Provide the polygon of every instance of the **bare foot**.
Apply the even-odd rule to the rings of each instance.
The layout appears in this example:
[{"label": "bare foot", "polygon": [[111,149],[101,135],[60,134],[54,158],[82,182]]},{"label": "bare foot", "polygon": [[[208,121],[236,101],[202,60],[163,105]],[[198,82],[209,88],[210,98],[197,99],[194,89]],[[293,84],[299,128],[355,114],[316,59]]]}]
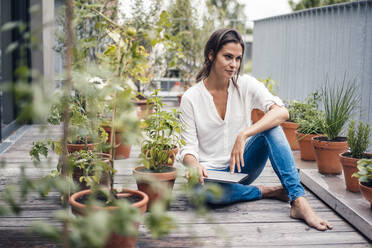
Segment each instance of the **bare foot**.
[{"label": "bare foot", "polygon": [[308,202],[305,197],[299,197],[292,202],[291,210],[290,211],[290,215],[292,218],[304,220],[310,227],[314,227],[318,230],[323,231],[334,228],[333,227],[330,223],[329,223],[318,216],[312,208]]},{"label": "bare foot", "polygon": [[286,192],[282,186],[283,185],[280,185],[271,187],[263,186],[258,186],[258,187],[261,191],[263,199],[264,198],[274,198],[283,201],[288,202],[289,200],[289,199]]}]

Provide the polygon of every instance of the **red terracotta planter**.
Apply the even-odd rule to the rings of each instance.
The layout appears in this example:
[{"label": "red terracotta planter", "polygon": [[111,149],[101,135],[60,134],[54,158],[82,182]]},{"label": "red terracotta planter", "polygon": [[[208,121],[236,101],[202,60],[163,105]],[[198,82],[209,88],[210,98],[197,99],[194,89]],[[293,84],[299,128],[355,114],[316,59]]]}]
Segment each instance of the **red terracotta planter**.
[{"label": "red terracotta planter", "polygon": [[[340,161],[342,165],[343,170],[345,179],[346,189],[352,192],[358,192],[360,191],[359,182],[357,178],[351,176],[355,173],[358,172],[357,165],[357,161],[358,163],[359,159],[350,157],[350,152],[346,152],[344,153],[339,154]],[[367,157],[372,157],[372,153],[366,153]]]},{"label": "red terracotta planter", "polygon": [[[78,168],[74,168],[74,170],[72,176],[73,179],[75,183],[79,185],[80,190],[90,189],[89,188],[86,184],[85,181],[81,182],[79,180],[82,175],[83,177],[83,173],[82,169]],[[103,161],[104,162],[108,164],[108,166],[111,166],[111,154],[97,153],[98,157],[102,159]],[[103,173],[101,176],[100,184],[105,186],[109,187],[110,183],[110,178],[108,174],[107,173]]]},{"label": "red terracotta planter", "polygon": [[138,189],[139,190],[145,193],[149,196],[149,204],[148,202],[149,209],[155,201],[164,199],[166,193],[167,193],[165,189],[169,189],[170,191],[173,189],[175,180],[177,175],[177,170],[173,167],[168,167],[172,169],[168,172],[161,173],[151,172],[147,171],[144,166],[140,166],[133,169],[133,174],[136,180]]},{"label": "red terracotta planter", "polygon": [[281,124],[282,127],[289,144],[292,150],[299,150],[300,148],[296,138],[296,133],[294,132],[298,129],[299,125],[298,124],[294,122],[290,122],[286,121]]},{"label": "red terracotta planter", "polygon": [[262,110],[257,109],[253,109],[251,112],[251,117],[252,123],[255,123],[261,119],[265,114]]},{"label": "red terracotta planter", "polygon": [[[131,149],[131,146],[121,142],[122,139],[121,132],[116,130],[115,133],[115,156],[114,158],[115,160],[120,159],[124,159],[129,158]],[[110,145],[111,141],[111,127],[109,126],[103,126],[103,128],[108,134],[108,141],[107,141]]]},{"label": "red terracotta planter", "polygon": [[296,131],[296,138],[298,142],[300,149],[300,157],[302,160],[309,161],[314,161],[316,160],[315,155],[315,151],[313,146],[311,142],[311,139],[316,136],[318,136],[319,135],[309,134],[303,134]]},{"label": "red terracotta planter", "polygon": [[360,190],[365,199],[369,201],[371,205],[372,208],[372,188],[364,185],[359,182],[359,184]]},{"label": "red terracotta planter", "polygon": [[[119,235],[115,233],[111,233],[111,234],[106,243],[104,247],[107,248],[112,248],[123,247],[134,248],[136,245],[136,236],[125,236]],[[140,191],[135,190],[123,189],[121,193],[117,194],[117,198],[124,198],[132,196],[137,196],[141,198],[141,200],[132,204],[132,206],[138,208],[141,213],[145,213],[147,209],[148,200],[148,196],[144,193]],[[84,215],[87,208],[87,205],[77,202],[77,198],[78,199],[90,193],[90,190],[83,190],[85,191],[80,191],[70,196],[69,202],[72,208],[73,213],[79,215]],[[104,207],[100,207],[96,206],[98,207],[93,207],[94,210],[99,210],[114,211],[118,207],[112,206]],[[139,227],[138,223],[136,224],[137,232]]]},{"label": "red terracotta planter", "polygon": [[347,151],[348,147],[347,141],[334,142],[332,141],[318,140],[322,136],[317,136],[312,138],[312,143],[314,147],[316,159],[317,164],[319,173],[324,174],[342,174],[342,166],[339,159],[339,154]]},{"label": "red terracotta planter", "polygon": [[96,143],[80,144],[69,144],[68,142],[67,147],[67,149],[68,153],[72,153],[76,151],[87,150],[85,149],[89,150],[93,150],[98,144]]},{"label": "red terracotta planter", "polygon": [[147,99],[142,99],[144,100],[137,100],[132,102],[137,106],[137,115],[139,119],[144,118],[145,118],[150,114],[152,113],[152,108],[153,103],[147,104]]}]

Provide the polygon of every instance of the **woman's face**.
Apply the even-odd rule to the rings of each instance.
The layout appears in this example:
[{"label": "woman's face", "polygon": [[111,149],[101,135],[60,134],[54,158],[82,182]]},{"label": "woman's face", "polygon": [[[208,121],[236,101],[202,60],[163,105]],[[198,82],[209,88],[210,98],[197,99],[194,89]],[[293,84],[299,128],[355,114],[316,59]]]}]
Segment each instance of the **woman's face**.
[{"label": "woman's face", "polygon": [[[211,69],[211,73],[214,73],[219,78],[228,80],[232,77],[237,73],[241,63],[243,50],[241,45],[238,43],[231,42],[224,45],[219,51],[213,64]],[[209,60],[213,60],[213,55],[212,52],[209,56]]]}]

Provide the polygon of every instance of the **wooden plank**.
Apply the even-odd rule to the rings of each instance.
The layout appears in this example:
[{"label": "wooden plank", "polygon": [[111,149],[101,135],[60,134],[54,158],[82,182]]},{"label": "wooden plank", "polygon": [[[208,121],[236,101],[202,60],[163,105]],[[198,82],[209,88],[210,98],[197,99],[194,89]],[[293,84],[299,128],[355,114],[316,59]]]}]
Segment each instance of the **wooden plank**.
[{"label": "wooden plank", "polygon": [[[171,234],[159,240],[152,239],[147,229],[142,224],[137,242],[137,247],[242,247],[261,246],[265,247],[276,246],[296,247],[300,246],[329,247],[368,247],[368,241],[352,227],[309,191],[305,189],[309,202],[320,215],[330,221],[335,227],[333,231],[319,232],[309,228],[303,222],[289,217],[289,204],[275,200],[267,199],[256,201],[239,203],[218,208],[211,209],[206,217],[195,216],[194,209],[188,202],[182,190],[183,185],[188,181],[182,176],[177,178],[173,193],[174,200],[168,210],[169,215],[174,216],[179,228],[174,229]],[[53,191],[46,199],[41,199],[36,192],[33,192],[24,204],[24,212],[19,216],[8,216],[0,217],[0,233],[6,235],[0,235],[0,248],[12,244],[18,247],[35,247],[39,246],[46,247],[55,247],[55,243],[46,241],[34,234],[23,235],[25,231],[35,220],[52,221],[53,212],[61,208],[59,194]],[[18,147],[12,147],[4,154],[0,154],[0,159],[6,159],[9,163],[4,174],[0,174],[0,191],[4,190],[6,184],[18,182],[19,168],[25,165],[27,174],[36,179],[49,173],[51,168],[55,168],[57,161],[56,155],[52,153],[51,167],[35,168],[28,154],[32,141],[47,137],[45,134],[40,134],[35,126],[17,142]],[[130,159],[114,161],[118,173],[115,178],[115,187],[138,188],[132,175],[132,170],[137,164],[140,148],[133,145]],[[255,185],[266,185],[270,186],[279,184],[279,180],[269,163],[263,171],[262,175],[256,180]],[[180,168],[180,175],[184,170],[179,164],[174,165]],[[61,134],[60,130],[57,136]]]}]

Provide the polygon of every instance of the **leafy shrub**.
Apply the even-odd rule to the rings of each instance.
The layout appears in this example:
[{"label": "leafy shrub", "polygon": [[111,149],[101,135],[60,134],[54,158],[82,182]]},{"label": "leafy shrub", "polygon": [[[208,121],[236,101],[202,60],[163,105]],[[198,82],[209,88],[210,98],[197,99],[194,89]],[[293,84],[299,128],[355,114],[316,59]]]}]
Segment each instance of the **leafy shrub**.
[{"label": "leafy shrub", "polygon": [[[141,155],[142,161],[147,169],[159,171],[170,163],[172,155],[170,157],[167,153],[171,150],[185,142],[180,138],[181,129],[181,125],[178,120],[178,112],[174,109],[171,111],[162,110],[163,104],[158,94],[159,90],[156,90],[148,99],[148,103],[153,102],[153,111],[144,122],[147,137],[142,144],[142,153]],[[173,154],[174,157],[177,154]]]}]

